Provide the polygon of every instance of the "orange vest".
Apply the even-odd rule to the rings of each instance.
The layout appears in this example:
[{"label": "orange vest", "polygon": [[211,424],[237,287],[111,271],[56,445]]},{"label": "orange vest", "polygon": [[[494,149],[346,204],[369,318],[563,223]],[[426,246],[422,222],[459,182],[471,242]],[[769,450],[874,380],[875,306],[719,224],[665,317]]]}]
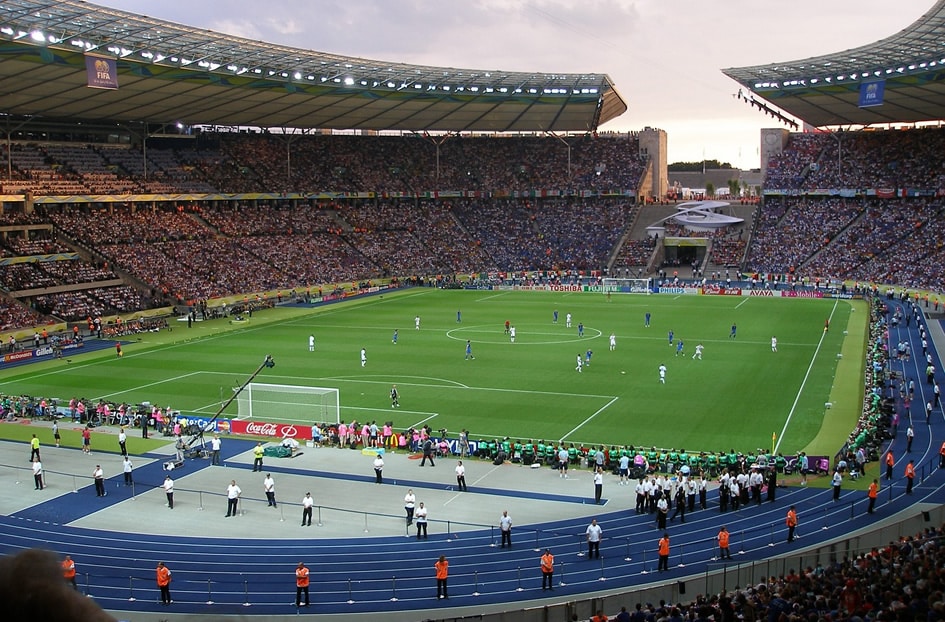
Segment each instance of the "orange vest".
[{"label": "orange vest", "polygon": [[554,558],[552,554],[548,553],[541,556],[541,568],[542,572],[548,574],[553,573],[554,565]]},{"label": "orange vest", "polygon": [[908,463],[905,469],[905,477],[910,479],[914,478],[915,474],[915,472],[914,467],[912,463]]},{"label": "orange vest", "polygon": [[870,499],[874,499],[877,497],[878,489],[878,485],[874,482],[870,484],[868,491],[868,496]]},{"label": "orange vest", "polygon": [[157,567],[157,586],[162,587],[169,585],[171,578],[171,573],[169,569],[165,566]]},{"label": "orange vest", "polygon": [[436,574],[436,579],[446,579],[448,575],[448,561],[446,560],[441,561],[437,561],[435,564]]},{"label": "orange vest", "polygon": [[309,569],[304,567],[296,568],[296,579],[297,587],[309,587]]},{"label": "orange vest", "polygon": [[940,449],[940,455],[941,455],[945,456],[945,443],[944,441]]},{"label": "orange vest", "polygon": [[72,560],[63,560],[61,564],[62,566],[64,578],[69,579],[73,579],[76,575],[75,565]]},{"label": "orange vest", "polygon": [[894,465],[894,458],[891,452],[887,452],[886,459],[886,466],[890,466]]},{"label": "orange vest", "polygon": [[659,540],[659,555],[664,556],[668,556],[670,549],[670,542],[669,538],[664,537]]},{"label": "orange vest", "polygon": [[718,536],[718,540],[720,548],[729,548],[729,532],[724,530],[719,532]]},{"label": "orange vest", "polygon": [[786,521],[786,525],[789,527],[795,527],[797,524],[797,519],[796,512],[790,509],[787,514]]}]

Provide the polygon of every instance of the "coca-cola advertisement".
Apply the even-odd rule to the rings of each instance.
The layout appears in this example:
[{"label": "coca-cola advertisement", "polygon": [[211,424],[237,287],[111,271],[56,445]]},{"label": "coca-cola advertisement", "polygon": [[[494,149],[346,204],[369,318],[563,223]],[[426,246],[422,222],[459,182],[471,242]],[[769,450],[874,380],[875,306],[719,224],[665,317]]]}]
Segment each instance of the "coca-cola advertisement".
[{"label": "coca-cola advertisement", "polygon": [[300,436],[299,427],[293,424],[276,423],[252,420],[246,420],[234,419],[229,421],[230,433],[238,435],[249,435],[282,438],[288,437],[293,438]]}]

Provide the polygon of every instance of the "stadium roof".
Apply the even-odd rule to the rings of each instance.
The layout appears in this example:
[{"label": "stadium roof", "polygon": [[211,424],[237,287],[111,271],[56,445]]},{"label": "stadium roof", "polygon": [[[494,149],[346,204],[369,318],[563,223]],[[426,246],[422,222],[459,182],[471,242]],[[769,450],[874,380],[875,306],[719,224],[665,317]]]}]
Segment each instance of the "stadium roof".
[{"label": "stadium roof", "polygon": [[[301,128],[436,131],[591,131],[628,110],[607,74],[557,74],[450,68],[392,63],[316,52],[241,38],[71,0],[0,0],[0,113],[61,119]],[[85,55],[116,59],[118,90],[88,88]]]},{"label": "stadium roof", "polygon": [[[911,25],[895,35],[864,46],[836,53],[801,60],[739,68],[724,69],[723,73],[740,83],[742,87],[780,109],[816,127],[932,121],[945,119],[945,0],[939,0],[931,9]],[[881,104],[861,107],[861,90],[865,91],[869,83],[883,83],[872,89],[874,95],[882,89]]]}]

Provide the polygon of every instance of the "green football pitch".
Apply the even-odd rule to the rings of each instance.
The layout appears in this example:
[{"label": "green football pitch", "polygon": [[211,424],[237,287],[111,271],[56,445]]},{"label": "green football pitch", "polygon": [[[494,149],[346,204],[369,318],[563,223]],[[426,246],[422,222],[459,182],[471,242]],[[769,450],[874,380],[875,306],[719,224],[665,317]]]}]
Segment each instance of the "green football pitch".
[{"label": "green football pitch", "polygon": [[[786,455],[802,449],[833,455],[853,427],[862,405],[867,306],[863,301],[807,300],[753,297],[634,295],[540,292],[457,291],[414,288],[317,308],[279,308],[262,311],[241,326],[223,320],[177,325],[173,331],[145,335],[125,347],[125,356],[118,360],[110,350],[0,372],[2,393],[168,405],[185,413],[213,415],[270,353],[277,366],[263,369],[255,381],[264,383],[339,388],[342,420],[393,422],[397,431],[421,424],[455,433],[465,427],[473,438],[505,437],[591,444],[652,446],[702,451],[771,449],[772,443]],[[591,364],[576,372],[576,357],[592,350]],[[392,410],[389,395],[393,383],[399,388],[400,407]],[[514,344],[504,330],[506,320],[516,328]],[[692,359],[697,343],[704,345],[703,360]],[[309,352],[308,335],[316,335],[316,351]],[[659,381],[659,365],[666,366],[665,385]],[[677,357],[675,343],[684,340],[684,352]],[[475,359],[464,357],[468,339]],[[609,349],[609,335],[616,335],[616,349]],[[223,416],[236,416],[235,401]],[[360,349],[366,350],[367,364],[361,367]],[[737,324],[737,337],[730,338],[731,324]],[[650,327],[644,327],[645,313],[651,313]],[[321,418],[314,407],[309,423]],[[777,352],[772,352],[771,339],[777,336]]]}]

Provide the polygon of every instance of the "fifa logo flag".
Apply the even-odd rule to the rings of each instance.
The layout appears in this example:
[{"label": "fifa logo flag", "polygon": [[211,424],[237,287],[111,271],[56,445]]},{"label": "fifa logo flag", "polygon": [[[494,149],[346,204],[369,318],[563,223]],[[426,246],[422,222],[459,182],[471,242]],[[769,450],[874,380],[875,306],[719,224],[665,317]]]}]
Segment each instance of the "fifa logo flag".
[{"label": "fifa logo flag", "polygon": [[88,55],[86,55],[85,60],[87,75],[87,86],[91,88],[112,89],[118,89],[117,72],[117,63],[115,59]]},{"label": "fifa logo flag", "polygon": [[885,80],[880,80],[861,83],[860,89],[858,106],[862,108],[868,107],[879,106],[883,104]]}]

